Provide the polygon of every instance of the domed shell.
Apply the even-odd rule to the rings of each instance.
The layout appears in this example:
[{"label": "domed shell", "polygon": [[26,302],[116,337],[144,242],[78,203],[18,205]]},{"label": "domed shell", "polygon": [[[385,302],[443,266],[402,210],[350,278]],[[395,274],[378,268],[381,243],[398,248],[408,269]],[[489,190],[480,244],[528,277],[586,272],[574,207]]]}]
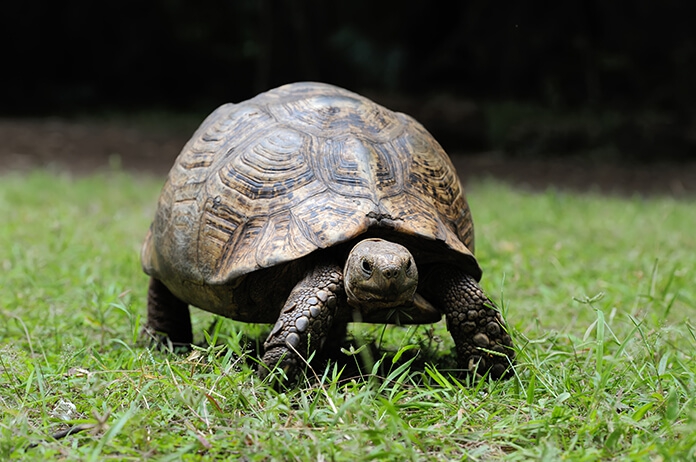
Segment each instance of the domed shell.
[{"label": "domed shell", "polygon": [[164,281],[184,281],[198,286],[234,283],[242,275],[301,258],[317,250],[328,248],[367,235],[390,235],[407,242],[416,259],[450,261],[468,270],[475,277],[480,279],[480,270],[473,256],[473,224],[460,182],[446,153],[423,126],[407,115],[391,111],[359,95],[331,85],[314,83],[296,83],[280,87],[238,104],[225,104],[209,115],[183,149],[170,172],[159,199],[156,215],[144,244],[140,260],[146,273]]}]

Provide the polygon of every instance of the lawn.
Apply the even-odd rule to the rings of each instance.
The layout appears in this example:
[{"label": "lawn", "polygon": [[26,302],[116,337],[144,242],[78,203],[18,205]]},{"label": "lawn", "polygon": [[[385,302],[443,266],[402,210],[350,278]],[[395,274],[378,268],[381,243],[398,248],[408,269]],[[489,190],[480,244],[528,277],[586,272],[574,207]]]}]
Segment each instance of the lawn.
[{"label": "lawn", "polygon": [[[443,324],[413,328],[357,326],[354,337],[376,341],[385,355],[355,377],[332,367],[316,371],[319,381],[279,391],[254,377],[253,345],[243,342],[247,335],[262,335],[269,326],[249,326],[226,320],[214,323],[214,317],[194,309],[195,340],[213,345],[196,349],[190,356],[176,356],[147,349],[138,338],[145,312],[146,278],[139,269],[139,246],[151,219],[162,178],[137,177],[116,171],[76,178],[51,171],[0,175],[0,460],[222,460],[495,460],[679,460],[696,458],[696,337],[693,323],[696,316],[696,202],[684,199],[605,196],[554,191],[529,192],[484,179],[467,188],[477,228],[477,255],[484,270],[483,288],[501,305],[518,350],[517,375],[510,381],[466,383],[448,375],[450,339]],[[74,424],[87,429],[56,441],[51,435]]]}]

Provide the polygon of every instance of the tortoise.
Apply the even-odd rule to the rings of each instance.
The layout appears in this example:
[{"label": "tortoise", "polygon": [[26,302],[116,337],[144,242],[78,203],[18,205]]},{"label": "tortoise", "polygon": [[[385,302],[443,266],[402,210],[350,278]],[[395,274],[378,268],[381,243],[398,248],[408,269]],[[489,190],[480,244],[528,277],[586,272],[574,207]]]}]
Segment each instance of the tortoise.
[{"label": "tortoise", "polygon": [[478,285],[482,272],[474,256],[474,234],[471,214],[460,182],[448,155],[426,129],[409,115],[391,111],[358,94],[329,84],[302,82],[281,86],[237,104],[224,104],[207,117],[179,154],[161,191],[155,215],[142,248],[141,261],[145,273],[150,276],[146,331],[171,345],[188,345],[193,341],[189,305],[238,321],[275,324],[266,340],[258,374],[264,378],[275,365],[294,375],[307,358],[322,349],[326,340],[343,336],[347,322],[418,324],[438,322],[444,315],[455,344],[458,364],[465,372],[505,379],[512,374],[513,347],[499,311]]}]

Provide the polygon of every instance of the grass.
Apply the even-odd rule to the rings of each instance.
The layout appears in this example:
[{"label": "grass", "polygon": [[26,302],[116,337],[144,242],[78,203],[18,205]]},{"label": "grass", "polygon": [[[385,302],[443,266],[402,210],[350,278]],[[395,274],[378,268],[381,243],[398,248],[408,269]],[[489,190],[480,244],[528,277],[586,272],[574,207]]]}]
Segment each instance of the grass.
[{"label": "grass", "polygon": [[[194,328],[199,341],[207,329],[214,346],[198,349],[188,356],[174,356],[145,349],[137,339],[145,309],[146,279],[139,267],[138,248],[152,216],[161,180],[112,172],[81,178],[42,171],[0,176],[0,405],[0,460],[212,460],[242,458],[246,460],[530,460],[686,460],[696,458],[696,334],[692,324],[696,311],[696,241],[693,201],[664,198],[624,198],[551,191],[535,193],[516,190],[499,183],[483,181],[469,187],[469,197],[477,225],[477,254],[485,270],[483,287],[500,302],[518,348],[518,376],[506,382],[465,384],[449,376],[437,360],[424,365],[378,357],[375,368],[356,378],[345,377],[334,367],[317,371],[321,383],[277,391],[256,379],[243,334],[264,330],[225,320],[208,330],[212,317],[195,309]],[[444,326],[409,328],[358,327],[361,336],[383,338],[383,351],[405,353],[413,339],[445,352],[452,345]],[[48,435],[79,423],[92,428],[57,441]],[[428,351],[409,350],[425,358]]]}]

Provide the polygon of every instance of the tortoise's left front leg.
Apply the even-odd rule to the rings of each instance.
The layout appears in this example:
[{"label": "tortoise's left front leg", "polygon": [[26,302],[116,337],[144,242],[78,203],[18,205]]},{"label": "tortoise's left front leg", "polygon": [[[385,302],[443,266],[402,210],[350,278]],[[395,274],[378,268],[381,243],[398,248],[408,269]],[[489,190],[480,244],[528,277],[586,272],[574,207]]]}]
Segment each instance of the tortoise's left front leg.
[{"label": "tortoise's left front leg", "polygon": [[342,268],[334,264],[319,264],[307,273],[291,292],[280,314],[276,323],[264,344],[265,352],[258,370],[261,377],[265,377],[272,368],[276,365],[285,371],[288,376],[293,376],[302,364],[312,353],[321,350],[335,320],[337,307],[345,304],[339,298],[344,298]]},{"label": "tortoise's left front leg", "polygon": [[446,316],[447,326],[455,342],[458,362],[461,367],[468,372],[481,375],[487,372],[493,379],[508,378],[513,374],[512,366],[514,359],[514,351],[511,338],[507,332],[500,314],[495,305],[484,293],[474,278],[461,270],[451,267],[434,268],[427,277],[426,294]]}]

